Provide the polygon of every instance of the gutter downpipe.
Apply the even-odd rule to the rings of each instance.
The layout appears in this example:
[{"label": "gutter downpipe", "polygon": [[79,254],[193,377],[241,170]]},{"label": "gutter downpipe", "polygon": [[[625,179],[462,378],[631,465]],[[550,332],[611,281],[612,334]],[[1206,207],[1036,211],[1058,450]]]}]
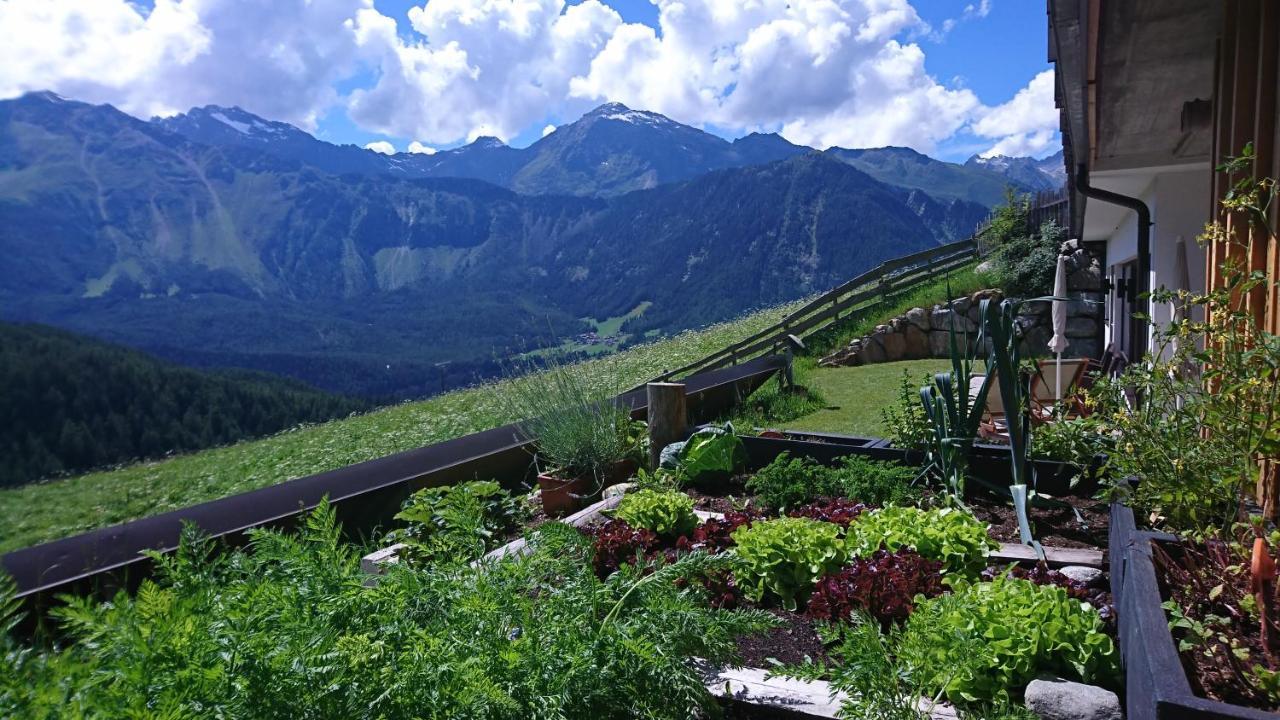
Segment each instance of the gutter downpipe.
[{"label": "gutter downpipe", "polygon": [[[1139,296],[1150,292],[1151,249],[1150,244],[1152,222],[1149,207],[1140,199],[1090,186],[1087,168],[1084,164],[1078,164],[1076,172],[1076,189],[1085,197],[1133,210],[1137,215],[1137,241],[1138,263],[1137,276],[1139,284],[1138,291]],[[1140,321],[1144,334],[1148,334],[1148,321]],[[1150,309],[1149,299],[1145,303],[1149,315]],[[1150,344],[1149,336],[1145,344]]]}]

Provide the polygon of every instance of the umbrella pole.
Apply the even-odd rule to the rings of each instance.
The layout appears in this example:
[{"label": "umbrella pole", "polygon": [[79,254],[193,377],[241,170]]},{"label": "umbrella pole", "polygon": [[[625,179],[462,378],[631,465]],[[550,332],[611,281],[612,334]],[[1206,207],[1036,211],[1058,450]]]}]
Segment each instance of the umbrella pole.
[{"label": "umbrella pole", "polygon": [[1061,402],[1061,353],[1056,353],[1055,382],[1055,401],[1059,403]]}]

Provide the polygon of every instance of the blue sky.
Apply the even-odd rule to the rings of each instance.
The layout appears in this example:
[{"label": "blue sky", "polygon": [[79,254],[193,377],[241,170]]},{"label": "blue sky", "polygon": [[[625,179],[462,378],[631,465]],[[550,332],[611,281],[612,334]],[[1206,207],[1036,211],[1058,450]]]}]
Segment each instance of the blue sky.
[{"label": "blue sky", "polygon": [[0,47],[0,98],[42,88],[91,102],[109,102],[140,117],[178,113],[198,104],[237,105],[271,119],[290,121],[328,141],[420,151],[452,147],[490,134],[521,147],[608,99],[659,112],[729,138],[755,131],[779,132],[794,142],[817,147],[907,145],[944,159],[963,160],[974,153],[1047,155],[1059,148],[1045,45],[1047,19],[1040,0],[568,0],[427,0],[10,0],[0,4],[0,24],[15,41]]}]

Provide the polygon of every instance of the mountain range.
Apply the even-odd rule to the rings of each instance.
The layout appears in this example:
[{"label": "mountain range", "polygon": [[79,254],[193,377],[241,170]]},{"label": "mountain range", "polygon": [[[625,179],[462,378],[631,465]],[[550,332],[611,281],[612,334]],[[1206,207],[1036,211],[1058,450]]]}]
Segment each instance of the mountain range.
[{"label": "mountain range", "polygon": [[233,108],[207,107],[150,122],[48,93],[33,93],[0,103],[0,249],[10,268],[0,279],[0,313],[6,319],[49,323],[131,345],[185,364],[263,369],[352,394],[414,396],[492,372],[512,353],[558,343],[596,320],[628,316],[624,330],[632,340],[706,323],[824,289],[891,257],[968,235],[1010,185],[1022,190],[1038,189],[1003,173],[1025,173],[1025,163],[945,163],[902,149],[812,151],[774,135],[753,135],[731,142],[658,115],[609,103],[520,150],[490,138],[434,154],[385,154],[322,142],[301,130]]}]

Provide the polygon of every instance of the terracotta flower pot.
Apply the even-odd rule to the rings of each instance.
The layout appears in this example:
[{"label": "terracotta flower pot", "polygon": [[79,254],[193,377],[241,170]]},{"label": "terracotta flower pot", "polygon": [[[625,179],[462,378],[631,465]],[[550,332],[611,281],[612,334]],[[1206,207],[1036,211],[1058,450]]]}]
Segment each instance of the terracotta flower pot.
[{"label": "terracotta flower pot", "polygon": [[634,461],[625,460],[614,464],[600,482],[590,475],[574,478],[566,478],[560,475],[560,471],[550,470],[539,474],[537,478],[544,511],[550,516],[558,517],[574,512],[597,498],[603,488],[625,481],[638,467]]}]

